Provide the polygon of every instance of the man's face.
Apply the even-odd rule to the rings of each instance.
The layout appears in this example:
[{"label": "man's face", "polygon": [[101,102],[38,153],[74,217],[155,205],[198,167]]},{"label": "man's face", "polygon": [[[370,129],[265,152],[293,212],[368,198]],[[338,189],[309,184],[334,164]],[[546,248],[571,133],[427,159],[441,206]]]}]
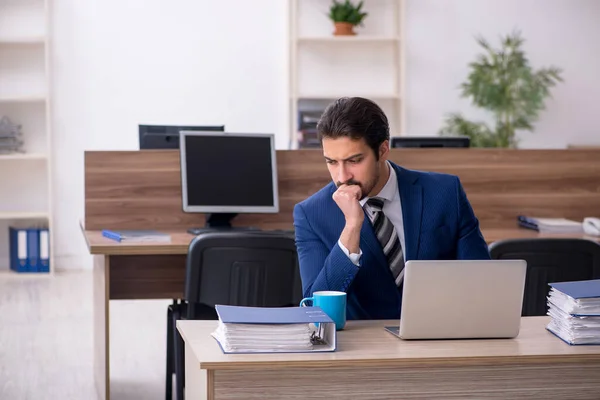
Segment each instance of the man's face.
[{"label": "man's face", "polygon": [[341,184],[358,185],[361,189],[361,199],[369,195],[378,184],[383,170],[383,166],[387,158],[389,146],[387,141],[382,144],[379,150],[380,157],[377,159],[373,151],[367,144],[364,139],[356,140],[346,137],[335,138],[337,139],[327,138],[322,139],[323,151],[327,165],[333,181],[338,188]]}]

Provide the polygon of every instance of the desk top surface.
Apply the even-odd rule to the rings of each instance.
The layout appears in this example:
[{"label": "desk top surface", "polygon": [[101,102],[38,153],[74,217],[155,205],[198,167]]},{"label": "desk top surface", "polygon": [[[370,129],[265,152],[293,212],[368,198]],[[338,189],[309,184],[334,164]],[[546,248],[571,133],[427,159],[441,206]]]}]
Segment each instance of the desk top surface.
[{"label": "desk top surface", "polygon": [[[120,243],[110,239],[103,237],[101,231],[95,230],[85,230],[83,231],[90,254],[119,255],[150,255],[187,254],[189,245],[194,236],[182,230],[163,231],[171,235],[171,243]],[[542,234],[532,230],[515,227],[512,229],[491,229],[481,230],[488,244],[499,240],[521,238],[542,238],[546,237],[557,238],[583,238],[600,242],[600,237],[595,237],[583,235],[561,234]]]},{"label": "desk top surface", "polygon": [[167,243],[146,242],[142,243],[123,243],[103,237],[101,231],[84,231],[84,236],[86,240],[88,248],[91,254],[118,255],[152,255],[187,254],[189,245],[191,241],[195,236],[184,231],[161,231],[171,235],[171,241]]},{"label": "desk top surface", "polygon": [[217,321],[177,321],[177,328],[199,361],[201,369],[277,368],[284,367],[322,367],[393,366],[408,365],[421,366],[439,363],[454,363],[458,365],[474,365],[510,363],[539,363],[589,361],[600,362],[600,346],[570,346],[545,329],[550,317],[522,317],[521,329],[517,338],[513,339],[444,340],[408,341],[400,339],[384,330],[384,326],[398,325],[398,321],[349,321],[345,329],[338,332],[338,348],[336,352],[318,353],[250,354],[223,354],[215,339],[210,335],[217,325]]}]

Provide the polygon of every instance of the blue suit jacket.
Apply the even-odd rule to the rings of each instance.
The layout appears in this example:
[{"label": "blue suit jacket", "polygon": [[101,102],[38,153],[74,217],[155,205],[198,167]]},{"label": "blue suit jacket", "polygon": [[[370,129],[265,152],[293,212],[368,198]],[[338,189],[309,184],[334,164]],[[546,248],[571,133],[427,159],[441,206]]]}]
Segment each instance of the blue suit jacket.
[{"label": "blue suit jacket", "polygon": [[[294,223],[304,297],[310,297],[313,292],[325,290],[347,291],[347,319],[395,319],[401,316],[401,291],[396,286],[381,247],[374,233],[370,220],[366,215],[361,231],[360,246],[362,253],[360,268],[353,264],[337,244],[345,223],[345,216],[331,197],[337,188],[333,182],[294,207]],[[405,238],[404,260],[471,259],[490,259],[488,248],[479,228],[479,223],[466,196],[458,177],[446,174],[416,171],[402,168],[392,163],[397,175],[402,209]]]}]

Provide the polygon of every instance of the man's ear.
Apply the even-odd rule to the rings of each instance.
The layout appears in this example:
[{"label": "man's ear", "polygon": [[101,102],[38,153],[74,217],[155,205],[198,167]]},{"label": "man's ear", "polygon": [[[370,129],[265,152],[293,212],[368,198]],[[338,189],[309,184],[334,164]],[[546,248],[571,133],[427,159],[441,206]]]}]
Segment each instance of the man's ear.
[{"label": "man's ear", "polygon": [[386,140],[380,145],[379,150],[379,159],[387,160],[389,153],[390,148],[389,145],[389,140]]}]

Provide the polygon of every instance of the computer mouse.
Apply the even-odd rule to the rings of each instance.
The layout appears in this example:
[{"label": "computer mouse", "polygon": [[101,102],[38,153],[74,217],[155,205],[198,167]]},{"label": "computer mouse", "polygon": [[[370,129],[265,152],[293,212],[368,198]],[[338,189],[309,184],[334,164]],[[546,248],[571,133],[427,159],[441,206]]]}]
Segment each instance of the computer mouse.
[{"label": "computer mouse", "polygon": [[600,218],[588,217],[583,219],[583,228],[585,233],[589,235],[591,235],[600,236]]}]

